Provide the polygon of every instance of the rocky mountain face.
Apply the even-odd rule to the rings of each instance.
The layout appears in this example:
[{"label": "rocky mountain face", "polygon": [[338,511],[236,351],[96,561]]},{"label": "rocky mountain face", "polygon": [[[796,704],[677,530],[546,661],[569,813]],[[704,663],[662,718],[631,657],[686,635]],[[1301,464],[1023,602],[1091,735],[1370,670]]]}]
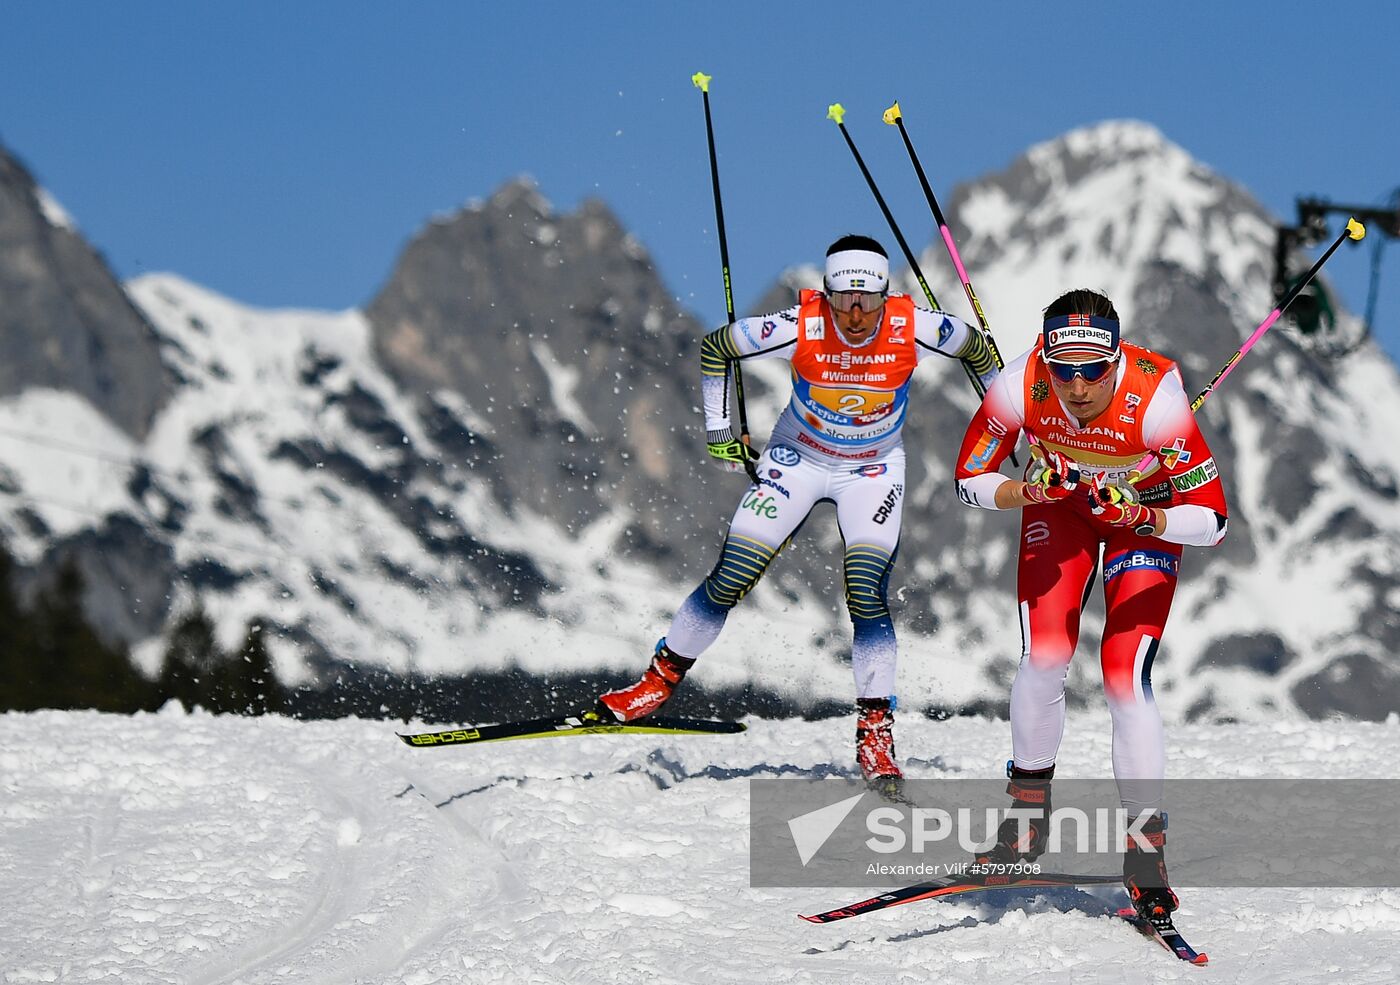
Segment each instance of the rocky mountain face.
[{"label": "rocky mountain face", "polygon": [[[466,671],[549,685],[635,673],[682,597],[709,568],[744,483],[705,462],[698,382],[699,323],[678,308],[640,246],[599,202],[559,215],[530,184],[518,181],[422,230],[364,313],[257,312],[170,276],[140,278],[113,307],[152,327],[164,390],[141,393],[119,417],[75,371],[41,400],[31,388],[0,401],[0,424],[50,436],[116,432],[97,457],[65,459],[67,496],[82,495],[84,511],[54,507],[55,462],[34,463],[19,445],[0,444],[0,535],[31,566],[73,550],[88,559],[93,611],[150,666],[162,623],[198,595],[230,638],[256,617],[267,622],[280,671],[291,679],[340,674],[357,665],[421,673]],[[1400,639],[1400,450],[1390,436],[1400,413],[1400,381],[1392,364],[1369,344],[1336,362],[1281,324],[1255,348],[1201,414],[1231,497],[1231,536],[1215,551],[1190,551],[1154,680],[1167,717],[1201,719],[1344,714],[1378,719],[1400,708],[1400,684],[1391,655]],[[1179,359],[1191,393],[1203,386],[1270,308],[1271,219],[1247,194],[1141,123],[1106,123],[1033,148],[1006,170],[953,190],[946,209],[1003,354],[1010,358],[1033,342],[1043,306],[1072,286],[1107,290],[1124,317],[1125,335]],[[963,508],[952,493],[953,458],[976,399],[957,365],[941,360],[920,367],[905,440],[910,452],[904,534],[894,579],[902,703],[911,709],[1002,711],[1021,646],[1013,614],[1016,517]],[[816,709],[849,699],[849,629],[839,587],[839,536],[831,510],[820,507],[692,675],[722,710],[765,705]],[[750,423],[761,441],[788,393],[787,365],[772,361],[747,372]],[[1096,602],[1070,679],[1073,703],[1096,701]],[[920,259],[940,301],[954,314],[970,314],[939,242]],[[764,303],[778,308],[817,276],[807,267],[781,276]],[[91,379],[149,379],[109,358]],[[32,186],[20,255],[39,239]]]},{"label": "rocky mountain face", "polygon": [[705,453],[701,431],[693,427],[695,391],[689,376],[704,328],[677,306],[657,275],[643,246],[598,202],[586,202],[576,214],[556,215],[529,182],[514,182],[477,207],[431,223],[407,246],[389,280],[367,309],[377,357],[407,393],[430,405],[439,394],[457,393],[468,401],[482,427],[472,465],[490,470],[501,505],[546,514],[572,535],[609,515],[626,514],[617,548],[622,556],[655,562],[671,561],[686,518],[708,505],[695,471]]},{"label": "rocky mountain face", "polygon": [[169,396],[170,387],[150,324],[129,299],[104,262],[69,221],[56,202],[39,189],[23,165],[0,146],[0,336],[4,341],[4,359],[0,361],[0,398],[41,386],[67,390],[82,396],[128,434],[143,437],[157,411]]}]

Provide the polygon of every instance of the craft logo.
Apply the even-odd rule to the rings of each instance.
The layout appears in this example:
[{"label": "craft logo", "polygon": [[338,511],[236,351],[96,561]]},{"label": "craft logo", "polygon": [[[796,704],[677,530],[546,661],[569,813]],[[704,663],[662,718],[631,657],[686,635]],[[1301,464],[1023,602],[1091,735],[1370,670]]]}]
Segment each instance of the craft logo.
[{"label": "craft logo", "polygon": [[898,502],[903,490],[903,484],[895,484],[887,495],[879,508],[872,517],[872,521],[880,526],[886,523]]}]

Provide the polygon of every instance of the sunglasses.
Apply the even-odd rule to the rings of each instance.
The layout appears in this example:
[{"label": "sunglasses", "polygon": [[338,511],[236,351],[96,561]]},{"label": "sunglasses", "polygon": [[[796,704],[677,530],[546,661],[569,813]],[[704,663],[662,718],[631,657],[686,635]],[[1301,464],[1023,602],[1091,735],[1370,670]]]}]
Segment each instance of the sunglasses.
[{"label": "sunglasses", "polygon": [[1080,376],[1088,383],[1095,383],[1106,377],[1118,361],[1114,358],[1082,363],[1064,363],[1045,360],[1051,373],[1057,381],[1066,384],[1072,383],[1076,375]]},{"label": "sunglasses", "polygon": [[884,292],[844,291],[833,291],[827,294],[829,303],[834,310],[843,313],[851,311],[858,303],[865,312],[875,311],[885,303],[886,296]]}]

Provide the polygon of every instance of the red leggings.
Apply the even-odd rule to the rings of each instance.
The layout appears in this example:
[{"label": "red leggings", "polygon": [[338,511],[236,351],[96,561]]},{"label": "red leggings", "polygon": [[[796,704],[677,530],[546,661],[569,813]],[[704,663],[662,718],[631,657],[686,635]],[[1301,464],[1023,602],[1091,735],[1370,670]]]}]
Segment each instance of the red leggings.
[{"label": "red leggings", "polygon": [[1156,809],[1165,768],[1164,736],[1151,688],[1151,669],[1169,612],[1180,566],[1181,546],[1098,522],[1084,505],[1069,502],[1023,508],[1017,588],[1023,639],[1023,653],[1010,700],[1015,764],[1026,769],[1042,769],[1054,763],[1063,732],[1065,677],[1080,634],[1080,617],[1102,557],[1106,617],[1100,652],[1104,687],[1113,720],[1113,767],[1126,808]]}]

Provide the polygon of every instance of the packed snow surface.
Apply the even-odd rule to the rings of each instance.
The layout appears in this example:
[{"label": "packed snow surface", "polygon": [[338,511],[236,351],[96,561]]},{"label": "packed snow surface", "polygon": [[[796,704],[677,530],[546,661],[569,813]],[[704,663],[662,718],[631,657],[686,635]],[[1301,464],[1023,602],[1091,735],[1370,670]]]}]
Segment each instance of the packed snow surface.
[{"label": "packed snow surface", "polygon": [[[1392,982],[1400,980],[1400,889],[1185,889],[1178,925],[1211,960],[1207,968],[1188,967],[1108,914],[1121,902],[1117,888],[921,903],[819,927],[795,917],[865,896],[861,889],[751,889],[748,877],[748,778],[850,773],[852,721],[750,721],[747,734],[720,737],[596,736],[448,748],[411,749],[394,738],[394,723],[212,717],[171,709],[135,718],[59,712],[0,715],[0,982],[61,982],[435,985],[439,983],[1018,982]],[[1400,722],[1176,727],[1169,733],[1172,776],[1393,777]],[[996,777],[1010,743],[1006,724],[974,718],[935,722],[908,716],[900,722],[900,747],[911,776]],[[1071,715],[1060,762],[1061,776],[1103,776],[1110,756],[1107,715]]]}]

